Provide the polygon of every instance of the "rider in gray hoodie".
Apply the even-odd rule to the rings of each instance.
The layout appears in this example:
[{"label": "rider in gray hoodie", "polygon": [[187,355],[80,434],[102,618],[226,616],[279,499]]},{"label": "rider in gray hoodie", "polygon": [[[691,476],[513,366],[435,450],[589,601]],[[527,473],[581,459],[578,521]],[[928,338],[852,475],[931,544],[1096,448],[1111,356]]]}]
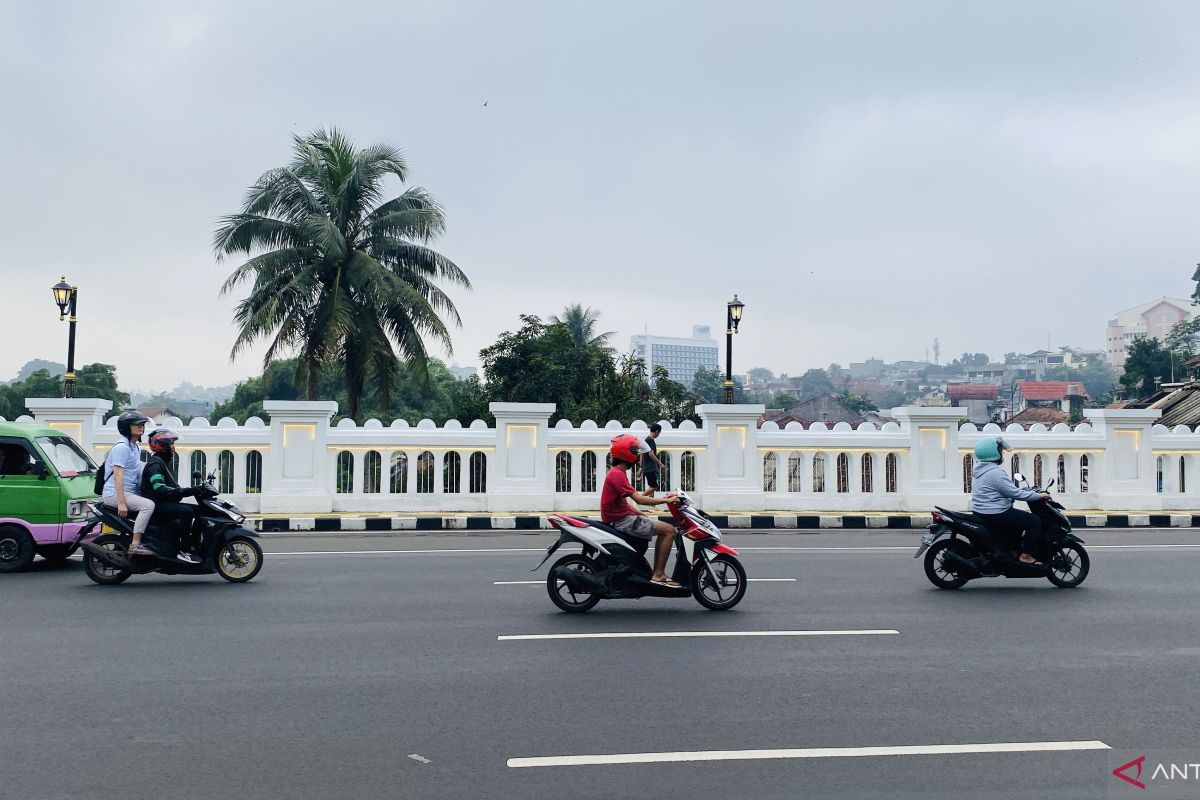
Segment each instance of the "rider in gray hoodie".
[{"label": "rider in gray hoodie", "polygon": [[982,517],[989,528],[1014,533],[1021,538],[1021,552],[1019,559],[1022,563],[1041,566],[1036,557],[1042,537],[1041,520],[1034,514],[1013,508],[1013,500],[1045,500],[1050,498],[1049,494],[1018,488],[1001,465],[1003,451],[1008,446],[998,437],[983,437],[977,444],[975,450],[976,463],[972,473],[972,487],[971,508],[975,514]]}]

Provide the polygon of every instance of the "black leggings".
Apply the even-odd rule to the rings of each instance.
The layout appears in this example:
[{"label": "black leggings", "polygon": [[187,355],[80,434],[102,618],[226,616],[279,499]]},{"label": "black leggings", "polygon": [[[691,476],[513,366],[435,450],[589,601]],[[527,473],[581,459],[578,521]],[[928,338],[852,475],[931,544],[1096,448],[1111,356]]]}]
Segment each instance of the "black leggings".
[{"label": "black leggings", "polygon": [[985,521],[989,528],[999,531],[1006,531],[1020,538],[1021,544],[1021,553],[1036,556],[1041,549],[1042,539],[1042,524],[1040,518],[1029,512],[1010,507],[1007,511],[997,514],[976,514]]}]

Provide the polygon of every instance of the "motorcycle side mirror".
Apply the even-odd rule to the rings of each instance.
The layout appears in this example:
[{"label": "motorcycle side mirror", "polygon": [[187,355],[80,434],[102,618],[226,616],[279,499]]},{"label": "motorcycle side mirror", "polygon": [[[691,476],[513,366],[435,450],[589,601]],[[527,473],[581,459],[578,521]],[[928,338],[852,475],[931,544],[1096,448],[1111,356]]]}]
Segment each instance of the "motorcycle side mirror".
[{"label": "motorcycle side mirror", "polygon": [[1019,472],[1013,474],[1013,480],[1016,485],[1020,487],[1025,488],[1028,486],[1028,482],[1023,474]]},{"label": "motorcycle side mirror", "polygon": [[203,474],[199,471],[193,471],[191,476],[192,478],[193,485],[195,485],[203,482]]},{"label": "motorcycle side mirror", "polygon": [[1056,479],[1052,478],[1049,482],[1046,487],[1046,490],[1048,490],[1055,485]]}]

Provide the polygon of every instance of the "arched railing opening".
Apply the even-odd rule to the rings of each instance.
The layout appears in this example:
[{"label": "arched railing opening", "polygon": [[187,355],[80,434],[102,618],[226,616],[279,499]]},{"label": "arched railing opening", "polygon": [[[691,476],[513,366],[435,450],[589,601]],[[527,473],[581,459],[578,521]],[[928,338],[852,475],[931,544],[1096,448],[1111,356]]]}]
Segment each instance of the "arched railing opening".
[{"label": "arched railing opening", "polygon": [[456,494],[460,492],[461,480],[461,457],[459,453],[454,451],[450,451],[445,454],[443,461],[443,493],[448,494]]},{"label": "arched railing opening", "polygon": [[686,451],[681,454],[680,460],[681,478],[680,487],[682,491],[689,492],[694,492],[696,489],[696,460],[695,453],[691,451]]},{"label": "arched railing opening", "polygon": [[246,484],[245,491],[249,494],[257,494],[262,492],[262,454],[256,450],[251,450],[246,455]]},{"label": "arched railing opening", "polygon": [[363,493],[381,493],[382,485],[382,454],[376,451],[368,451],[364,457]]},{"label": "arched railing opening", "polygon": [[885,459],[885,492],[889,493],[893,493],[897,492],[898,478],[898,460],[895,453],[889,453]]},{"label": "arched railing opening", "polygon": [[581,461],[581,491],[590,493],[597,491],[597,457],[595,451],[585,451],[582,456]]},{"label": "arched railing opening", "polygon": [[487,477],[487,455],[482,451],[477,451],[471,454],[469,462],[469,492],[473,494],[479,494],[486,493]]},{"label": "arched railing opening", "polygon": [[572,463],[571,454],[567,451],[560,451],[555,457],[555,491],[560,494],[571,491],[572,467]]},{"label": "arched railing opening", "polygon": [[764,492],[774,492],[776,488],[777,464],[777,455],[773,452],[768,452],[763,459],[763,465],[762,484]]},{"label": "arched railing opening", "polygon": [[418,494],[434,493],[435,467],[435,458],[431,451],[423,451],[418,457],[416,471],[416,489]]},{"label": "arched railing opening", "polygon": [[223,494],[230,494],[234,492],[234,455],[232,451],[228,450],[223,450],[218,454],[217,485],[217,490]]},{"label": "arched railing opening", "polygon": [[402,494],[408,491],[408,457],[406,453],[397,451],[392,454],[390,461],[389,490],[391,494]]},{"label": "arched railing opening", "polygon": [[339,451],[336,462],[336,493],[348,493],[352,492],[354,466],[352,453],[349,451]]}]

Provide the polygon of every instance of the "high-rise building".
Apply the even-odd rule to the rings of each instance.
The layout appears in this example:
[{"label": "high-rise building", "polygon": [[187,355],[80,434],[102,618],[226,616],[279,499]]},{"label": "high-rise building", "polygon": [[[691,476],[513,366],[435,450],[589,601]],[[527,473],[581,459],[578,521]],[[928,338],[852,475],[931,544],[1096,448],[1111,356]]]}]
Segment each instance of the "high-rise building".
[{"label": "high-rise building", "polygon": [[1190,300],[1164,297],[1119,312],[1115,318],[1108,321],[1106,331],[1106,355],[1108,364],[1118,368],[1123,366],[1127,348],[1135,340],[1146,336],[1163,340],[1174,323],[1197,317],[1197,310]]},{"label": "high-rise building", "polygon": [[719,344],[712,338],[710,326],[694,324],[691,338],[664,337],[647,335],[638,335],[631,337],[630,355],[644,361],[648,376],[652,375],[655,368],[660,366],[666,369],[670,379],[686,386],[691,387],[696,370],[700,367],[719,369]]}]

